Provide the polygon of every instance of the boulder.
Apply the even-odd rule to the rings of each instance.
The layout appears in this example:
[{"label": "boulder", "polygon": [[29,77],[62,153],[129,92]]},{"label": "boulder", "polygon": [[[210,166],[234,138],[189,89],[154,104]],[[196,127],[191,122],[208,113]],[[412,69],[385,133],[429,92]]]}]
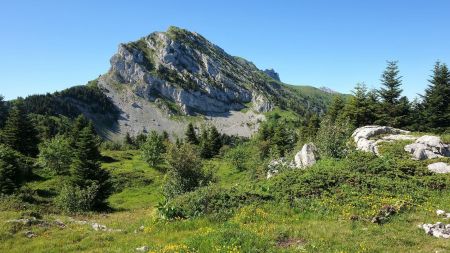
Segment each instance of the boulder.
[{"label": "boulder", "polygon": [[295,156],[295,166],[298,168],[305,168],[311,166],[316,163],[319,157],[318,155],[318,151],[316,147],[313,143],[306,143],[302,148]]},{"label": "boulder", "polygon": [[450,173],[450,165],[446,163],[442,162],[436,162],[438,163],[433,163],[428,165],[427,167],[429,171],[431,171],[435,173],[442,174]]},{"label": "boulder", "polygon": [[[357,129],[353,132],[352,137],[356,145],[357,149],[362,151],[369,152],[379,155],[378,148],[378,144],[382,142],[388,141],[405,140],[414,140],[415,137],[408,135],[409,131],[399,129],[387,126],[370,125],[368,126],[364,126]],[[386,135],[387,136],[378,137],[381,135]]]},{"label": "boulder", "polygon": [[433,236],[439,238],[449,239],[450,237],[450,224],[448,224],[446,225],[441,222],[438,222],[434,224],[423,224],[418,227],[421,227],[425,232],[425,233]]},{"label": "boulder", "polygon": [[278,158],[280,159],[273,160],[268,164],[267,169],[267,179],[271,178],[272,177],[276,174],[285,169],[292,169],[296,167],[294,163],[292,161],[290,162],[288,161],[284,158]]},{"label": "boulder", "polygon": [[148,252],[149,251],[149,247],[147,246],[144,246],[136,248],[136,251],[139,252]]},{"label": "boulder", "polygon": [[436,136],[425,135],[419,138],[413,143],[405,146],[404,150],[412,154],[413,159],[420,160],[430,159],[442,157],[446,157],[450,156],[450,151],[449,146],[441,141],[440,137]]}]

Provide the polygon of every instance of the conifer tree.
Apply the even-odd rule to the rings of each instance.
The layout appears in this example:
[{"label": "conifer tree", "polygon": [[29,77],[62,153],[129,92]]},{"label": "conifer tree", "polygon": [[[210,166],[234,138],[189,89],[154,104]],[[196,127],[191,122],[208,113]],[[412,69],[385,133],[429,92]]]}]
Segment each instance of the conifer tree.
[{"label": "conifer tree", "polygon": [[211,157],[216,155],[220,153],[219,152],[222,146],[222,141],[221,134],[220,134],[215,126],[211,126],[209,130],[208,139],[210,143],[211,149]]},{"label": "conifer tree", "polygon": [[13,107],[10,112],[7,118],[2,134],[2,139],[5,144],[25,155],[30,156],[36,156],[38,152],[38,141],[37,133],[34,126],[29,119],[27,114],[26,114],[21,101],[18,101]]},{"label": "conifer tree", "polygon": [[200,156],[203,158],[210,158],[212,157],[212,153],[211,149],[212,149],[208,131],[207,131],[206,127],[204,128],[202,128],[199,140],[199,142]]},{"label": "conifer tree", "polygon": [[194,145],[198,145],[199,143],[199,141],[196,134],[194,127],[192,123],[189,123],[186,130],[185,135],[186,142]]},{"label": "conifer tree", "polygon": [[376,115],[375,107],[373,103],[376,103],[376,99],[374,100],[371,98],[369,93],[365,84],[357,84],[353,91],[353,96],[349,100],[345,107],[345,116],[349,118],[350,122],[349,123],[356,127],[373,124],[375,120],[375,113]]},{"label": "conifer tree", "polygon": [[0,128],[2,128],[5,122],[7,115],[7,107],[5,103],[4,98],[1,94],[0,97]]},{"label": "conifer tree", "polygon": [[400,106],[400,102],[402,90],[400,87],[402,83],[401,80],[401,76],[399,76],[399,71],[398,66],[396,61],[388,61],[388,65],[382,75],[381,82],[383,86],[379,91],[379,94],[381,99],[380,114],[380,118],[378,123],[385,125],[389,125],[397,127],[402,127],[405,123],[403,121],[405,116],[404,113],[404,103]]},{"label": "conifer tree", "polygon": [[21,154],[12,148],[2,144],[0,144],[0,194],[12,194],[29,175],[31,170],[30,171],[29,165]]},{"label": "conifer tree", "polygon": [[99,161],[101,157],[98,147],[98,143],[92,124],[90,123],[79,132],[78,133],[78,137],[76,143],[76,150],[74,159],[70,167],[71,177],[71,182],[72,184],[81,188],[87,188],[96,185],[96,190],[92,206],[95,207],[101,207],[111,192],[110,176],[108,172],[100,167],[100,163]]},{"label": "conifer tree", "polygon": [[441,129],[450,126],[450,73],[446,64],[443,64],[436,61],[430,81],[429,79],[430,84],[426,90],[423,99],[424,108],[424,112],[426,119],[428,123],[428,127]]},{"label": "conifer tree", "polygon": [[342,115],[345,104],[345,103],[341,96],[337,95],[336,94],[333,98],[332,102],[328,110],[327,115],[332,122],[335,122],[340,115]]}]

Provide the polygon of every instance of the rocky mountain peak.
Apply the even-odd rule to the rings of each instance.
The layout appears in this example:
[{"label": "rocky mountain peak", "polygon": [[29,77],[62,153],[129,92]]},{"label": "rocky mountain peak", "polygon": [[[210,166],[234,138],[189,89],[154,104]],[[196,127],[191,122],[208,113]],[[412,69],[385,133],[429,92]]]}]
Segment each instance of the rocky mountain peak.
[{"label": "rocky mountain peak", "polygon": [[251,104],[253,109],[260,112],[268,111],[274,106],[269,97],[278,87],[274,86],[268,78],[254,64],[228,54],[222,49],[207,40],[199,34],[175,27],[171,27],[165,32],[155,32],[134,42],[119,45],[118,51],[111,59],[111,68],[108,74],[103,76],[99,83],[110,90],[112,83],[128,86],[139,96],[153,101],[157,98],[163,98],[175,103],[181,113],[186,115],[223,113],[232,110],[240,110]]},{"label": "rocky mountain peak", "polygon": [[263,73],[265,73],[272,78],[278,81],[281,81],[278,73],[273,69],[267,69],[263,71],[265,72]]}]

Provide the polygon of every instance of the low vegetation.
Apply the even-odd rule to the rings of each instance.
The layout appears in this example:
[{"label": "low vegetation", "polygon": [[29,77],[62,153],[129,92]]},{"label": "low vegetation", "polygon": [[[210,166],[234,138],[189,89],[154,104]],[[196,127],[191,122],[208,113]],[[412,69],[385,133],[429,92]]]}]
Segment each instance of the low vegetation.
[{"label": "low vegetation", "polygon": [[[356,87],[354,96],[346,99],[336,96],[325,114],[300,116],[296,112],[277,109],[268,113],[258,132],[250,139],[224,135],[212,126],[195,127],[190,123],[183,138],[170,139],[167,133],[152,132],[135,136],[127,135],[122,142],[106,142],[99,138],[91,122],[82,116],[75,118],[27,113],[20,99],[9,104],[0,103],[1,121],[0,170],[0,252],[129,252],[146,245],[149,252],[441,252],[450,251],[448,240],[431,237],[418,228],[420,223],[437,221],[436,209],[450,210],[450,174],[434,174],[427,169],[428,161],[411,160],[403,148],[407,141],[383,143],[380,148],[381,156],[356,151],[349,137],[355,128],[367,124],[390,122],[396,126],[440,134],[443,140],[448,140],[449,122],[444,120],[433,121],[433,103],[440,99],[448,105],[450,96],[442,96],[435,90],[450,84],[450,77],[444,64],[436,64],[435,75],[420,106],[426,123],[420,126],[416,122],[417,112],[400,96],[398,72],[395,63],[390,63],[383,76],[384,88],[378,92],[368,91],[361,85]],[[267,163],[280,158],[291,160],[303,144],[313,141],[317,145],[321,159],[308,169],[285,169],[267,180]],[[450,162],[450,158],[438,158],[444,162]]]}]

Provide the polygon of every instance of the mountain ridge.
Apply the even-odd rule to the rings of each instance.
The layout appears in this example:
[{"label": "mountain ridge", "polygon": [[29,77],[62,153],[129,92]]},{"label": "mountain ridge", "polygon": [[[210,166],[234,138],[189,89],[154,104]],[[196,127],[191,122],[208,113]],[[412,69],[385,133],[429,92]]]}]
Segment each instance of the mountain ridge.
[{"label": "mountain ridge", "polygon": [[[259,69],[252,62],[240,57],[231,55],[199,34],[173,26],[164,32],[154,32],[135,41],[119,44],[117,53],[111,57],[109,71],[90,83],[102,92],[117,111],[117,115],[111,115],[107,122],[103,119],[99,120],[95,108],[90,108],[89,103],[77,104],[78,111],[88,116],[95,124],[105,138],[110,139],[120,138],[127,134],[135,135],[155,130],[159,132],[166,131],[172,136],[182,136],[186,125],[191,121],[198,127],[211,124],[216,126],[220,132],[232,135],[249,136],[257,130],[260,122],[265,119],[264,114],[276,108],[283,110],[291,110],[300,115],[306,115],[312,113],[322,114],[331,100],[331,95],[319,90],[308,91],[315,88],[300,88],[282,83],[274,69],[266,70]],[[103,101],[105,99],[99,95],[95,100]]]}]

